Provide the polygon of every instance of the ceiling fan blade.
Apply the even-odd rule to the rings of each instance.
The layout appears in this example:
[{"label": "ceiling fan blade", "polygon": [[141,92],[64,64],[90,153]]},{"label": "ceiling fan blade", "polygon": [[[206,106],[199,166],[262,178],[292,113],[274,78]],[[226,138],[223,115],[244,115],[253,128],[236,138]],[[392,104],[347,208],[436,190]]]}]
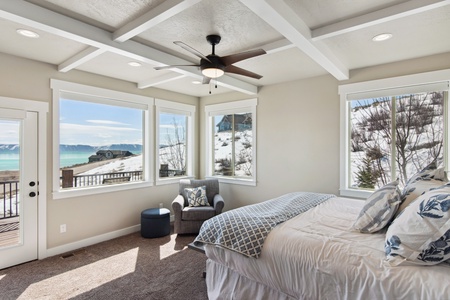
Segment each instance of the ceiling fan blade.
[{"label": "ceiling fan blade", "polygon": [[256,50],[252,50],[235,54],[230,55],[221,57],[221,59],[222,63],[226,66],[228,66],[234,63],[250,58],[261,55],[266,54],[266,51],[262,49],[258,49]]},{"label": "ceiling fan blade", "polygon": [[200,67],[200,65],[169,65],[167,66],[160,66],[154,67],[155,70],[159,70],[168,69],[179,67]]},{"label": "ceiling fan blade", "polygon": [[202,59],[204,59],[209,62],[211,62],[207,57],[200,52],[184,43],[180,41],[176,41],[173,43],[181,47],[187,51],[197,56]]},{"label": "ceiling fan blade", "polygon": [[259,79],[263,77],[260,75],[249,71],[232,65],[225,67],[225,72],[232,73],[249,77],[257,79]]},{"label": "ceiling fan blade", "polygon": [[202,84],[209,84],[211,79],[212,78],[206,77],[208,76],[203,76]]}]

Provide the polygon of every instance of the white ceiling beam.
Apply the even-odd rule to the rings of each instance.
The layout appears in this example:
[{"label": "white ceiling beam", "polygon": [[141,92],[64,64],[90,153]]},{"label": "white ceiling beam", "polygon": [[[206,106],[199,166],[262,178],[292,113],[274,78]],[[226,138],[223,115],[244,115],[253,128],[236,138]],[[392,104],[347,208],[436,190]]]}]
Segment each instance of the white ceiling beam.
[{"label": "white ceiling beam", "polygon": [[61,72],[67,72],[96,57],[106,52],[104,49],[101,49],[93,47],[88,47],[88,48],[78,53],[64,62],[59,65],[58,66],[58,71]]},{"label": "white ceiling beam", "polygon": [[276,0],[239,0],[256,14],[270,25],[281,34],[338,80],[345,80],[349,78],[349,71],[334,55],[325,45],[319,42],[315,43],[311,40],[311,31],[299,17],[284,1]]},{"label": "white ceiling beam", "polygon": [[136,19],[128,23],[113,33],[113,40],[117,42],[123,42],[163,22],[177,14],[187,9],[201,1],[202,0],[167,0],[162,3]]},{"label": "white ceiling beam", "polygon": [[286,39],[282,39],[268,44],[263,45],[259,48],[261,48],[265,50],[267,54],[271,54],[282,51],[287,50],[293,48],[297,47],[296,46]]},{"label": "white ceiling beam", "polygon": [[316,41],[328,38],[347,33],[383,23],[413,15],[444,6],[450,5],[450,0],[411,0],[389,7],[376,11],[352,18],[348,19],[321,27],[312,30],[312,40]]},{"label": "white ceiling beam", "polygon": [[179,74],[171,72],[150,80],[145,80],[137,83],[137,88],[142,89],[155,86],[169,82],[180,79],[185,77],[187,76],[183,74]]},{"label": "white ceiling beam", "polygon": [[[16,0],[12,1],[0,1],[0,18],[24,25],[80,43],[117,54],[128,58],[153,65],[175,65],[192,64],[192,62],[161,51],[156,49],[131,40],[126,41],[122,43],[118,43],[112,40],[112,34],[107,31],[51,11],[22,0]],[[258,87],[239,80],[231,80],[227,87],[231,89],[247,93],[254,94]],[[200,73],[198,71],[175,69],[173,71],[179,71],[191,77],[198,78]]]}]

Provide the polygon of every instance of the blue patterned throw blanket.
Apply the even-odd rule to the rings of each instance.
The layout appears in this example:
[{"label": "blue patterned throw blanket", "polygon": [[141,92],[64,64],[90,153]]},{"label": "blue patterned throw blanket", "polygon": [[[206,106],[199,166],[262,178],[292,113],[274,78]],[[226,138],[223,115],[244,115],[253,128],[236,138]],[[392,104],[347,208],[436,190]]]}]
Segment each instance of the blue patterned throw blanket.
[{"label": "blue patterned throw blanket", "polygon": [[335,196],[336,195],[302,192],[297,192],[284,195],[274,199],[228,211],[218,215],[204,222],[197,237],[194,242],[195,245],[206,244],[214,244],[242,254],[248,257],[258,258],[261,252],[266,237],[275,226],[300,214]]}]

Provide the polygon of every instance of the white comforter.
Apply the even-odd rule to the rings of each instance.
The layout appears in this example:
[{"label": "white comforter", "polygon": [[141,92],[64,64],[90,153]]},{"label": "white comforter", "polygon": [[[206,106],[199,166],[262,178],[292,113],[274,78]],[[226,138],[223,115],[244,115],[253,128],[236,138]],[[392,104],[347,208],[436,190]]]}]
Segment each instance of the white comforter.
[{"label": "white comforter", "polygon": [[[206,254],[217,266],[227,266],[239,278],[258,282],[257,286],[264,287],[263,294],[269,288],[280,292],[288,298],[301,299],[450,299],[450,265],[444,263],[436,266],[409,266],[391,267],[384,263],[384,232],[373,234],[363,234],[352,231],[351,227],[365,202],[338,197],[330,200],[278,226],[270,233],[265,242],[259,259],[248,258],[240,254],[209,245],[205,246]],[[233,278],[220,278],[219,274],[207,274],[208,294],[221,294],[220,286]],[[235,296],[240,294],[236,291]]]}]

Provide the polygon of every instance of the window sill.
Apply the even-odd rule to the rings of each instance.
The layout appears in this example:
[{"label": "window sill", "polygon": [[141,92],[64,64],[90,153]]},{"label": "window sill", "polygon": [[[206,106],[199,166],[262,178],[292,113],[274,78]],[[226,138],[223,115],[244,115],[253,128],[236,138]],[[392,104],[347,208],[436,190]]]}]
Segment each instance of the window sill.
[{"label": "window sill", "polygon": [[362,190],[352,189],[341,189],[340,192],[340,196],[345,197],[357,198],[362,199],[366,199],[371,195],[373,194],[373,191]]},{"label": "window sill", "polygon": [[230,177],[216,176],[207,176],[206,178],[210,179],[211,178],[218,179],[220,183],[234,184],[251,186],[255,186],[257,185],[255,180],[253,179],[247,179]]},{"label": "window sill", "polygon": [[82,188],[67,190],[53,191],[53,199],[56,200],[70,198],[100,194],[108,193],[113,192],[122,191],[135,189],[149,187],[153,185],[151,182],[147,181],[147,182],[126,183],[107,186],[101,186],[86,188]]},{"label": "window sill", "polygon": [[159,179],[156,181],[156,185],[160,185],[177,184],[179,183],[181,179],[193,179],[196,177],[192,176],[180,176],[178,177],[170,177],[163,179]]}]

